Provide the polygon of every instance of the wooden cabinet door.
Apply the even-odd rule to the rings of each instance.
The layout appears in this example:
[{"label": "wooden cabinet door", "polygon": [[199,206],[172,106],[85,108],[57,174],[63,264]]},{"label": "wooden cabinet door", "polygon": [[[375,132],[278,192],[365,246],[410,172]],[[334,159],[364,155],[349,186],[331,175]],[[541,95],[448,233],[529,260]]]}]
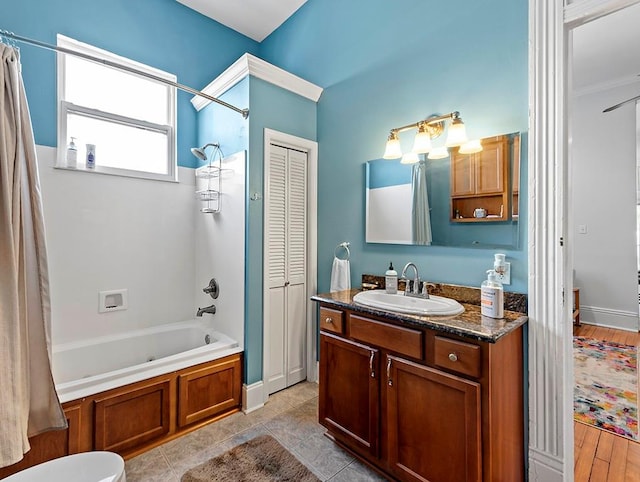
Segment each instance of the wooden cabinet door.
[{"label": "wooden cabinet door", "polygon": [[506,190],[505,177],[505,162],[507,158],[508,148],[507,138],[503,136],[499,136],[496,140],[489,141],[484,143],[482,151],[473,155],[474,156],[476,172],[476,183],[475,190],[476,194],[501,194]]},{"label": "wooden cabinet door", "polygon": [[452,482],[482,481],[481,465],[482,457],[481,437],[480,384],[393,356],[387,355],[385,359],[386,366],[384,383],[386,394],[387,455],[390,469],[399,479],[409,481]]},{"label": "wooden cabinet door", "polygon": [[320,333],[319,421],[337,439],[357,452],[378,458],[379,396],[379,350],[367,346],[339,338],[331,334]]},{"label": "wooden cabinet door", "polygon": [[135,448],[149,441],[163,437],[171,431],[171,405],[175,403],[175,380],[169,377],[140,382],[135,388],[117,389],[104,393],[101,397],[94,400],[94,411],[95,421],[94,444],[95,449],[122,453]]},{"label": "wooden cabinet door", "polygon": [[178,409],[178,426],[183,427],[190,424],[240,407],[241,403],[241,360],[240,355],[232,355],[221,360],[214,365],[202,368],[185,370],[178,375],[179,404]]},{"label": "wooden cabinet door", "polygon": [[451,154],[451,197],[462,196],[466,196],[475,194],[475,176],[473,159],[473,155],[460,154],[457,150]]}]

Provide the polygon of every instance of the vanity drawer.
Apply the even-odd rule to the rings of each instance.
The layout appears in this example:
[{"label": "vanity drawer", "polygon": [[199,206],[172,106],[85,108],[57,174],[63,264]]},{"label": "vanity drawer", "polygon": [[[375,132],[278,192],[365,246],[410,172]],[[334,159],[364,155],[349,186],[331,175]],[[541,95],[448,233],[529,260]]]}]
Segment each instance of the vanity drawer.
[{"label": "vanity drawer", "polygon": [[393,325],[350,314],[348,320],[348,334],[351,338],[383,348],[411,357],[419,359],[423,359],[423,332],[403,327]]},{"label": "vanity drawer", "polygon": [[325,307],[320,307],[320,319],[319,323],[322,330],[336,333],[341,334],[343,333],[344,317],[344,313],[342,311],[329,308]]},{"label": "vanity drawer", "polygon": [[473,344],[438,336],[435,336],[434,351],[434,362],[437,366],[476,378],[479,378],[481,374],[481,351],[479,346]]}]

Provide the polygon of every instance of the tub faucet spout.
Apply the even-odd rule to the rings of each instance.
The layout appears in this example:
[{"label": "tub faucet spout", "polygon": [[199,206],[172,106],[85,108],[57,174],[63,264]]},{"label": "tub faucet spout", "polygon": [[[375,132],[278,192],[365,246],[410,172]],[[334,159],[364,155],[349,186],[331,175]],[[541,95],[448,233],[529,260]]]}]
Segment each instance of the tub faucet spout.
[{"label": "tub faucet spout", "polygon": [[196,316],[201,317],[204,313],[215,314],[216,312],[216,306],[212,304],[212,305],[209,306],[204,308],[198,308]]}]

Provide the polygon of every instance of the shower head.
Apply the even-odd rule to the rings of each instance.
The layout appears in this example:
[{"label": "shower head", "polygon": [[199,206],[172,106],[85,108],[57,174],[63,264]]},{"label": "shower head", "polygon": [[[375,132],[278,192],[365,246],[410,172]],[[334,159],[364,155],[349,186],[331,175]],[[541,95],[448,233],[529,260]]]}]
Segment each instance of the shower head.
[{"label": "shower head", "polygon": [[194,156],[203,161],[207,161],[207,157],[205,153],[205,149],[210,146],[213,146],[219,149],[219,147],[220,147],[218,143],[209,143],[204,146],[200,148],[198,148],[194,147],[190,149]]}]

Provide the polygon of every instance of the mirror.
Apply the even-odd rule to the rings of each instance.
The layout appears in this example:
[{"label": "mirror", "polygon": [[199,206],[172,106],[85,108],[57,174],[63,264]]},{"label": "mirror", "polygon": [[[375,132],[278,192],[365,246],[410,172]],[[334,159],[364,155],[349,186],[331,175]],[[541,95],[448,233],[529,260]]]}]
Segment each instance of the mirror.
[{"label": "mirror", "polygon": [[518,220],[521,147],[521,136],[518,132],[482,139],[483,149],[480,153],[463,155],[459,153],[457,148],[450,149],[449,156],[443,159],[431,160],[420,154],[421,162],[414,164],[401,164],[399,160],[376,159],[367,162],[365,175],[366,209],[366,242],[373,243],[467,247],[491,247],[514,248],[518,246],[519,225]]}]

